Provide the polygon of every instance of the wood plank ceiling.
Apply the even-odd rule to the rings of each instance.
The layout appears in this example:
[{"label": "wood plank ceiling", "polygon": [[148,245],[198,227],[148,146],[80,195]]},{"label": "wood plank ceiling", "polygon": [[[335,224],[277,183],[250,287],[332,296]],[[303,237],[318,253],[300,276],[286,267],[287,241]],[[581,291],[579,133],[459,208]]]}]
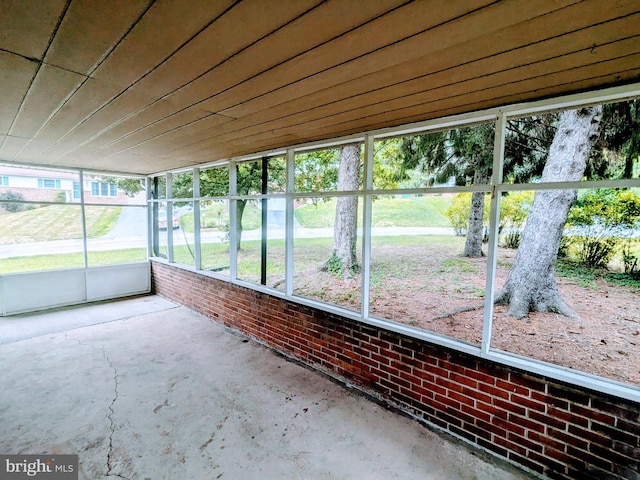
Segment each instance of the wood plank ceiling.
[{"label": "wood plank ceiling", "polygon": [[147,174],[317,140],[539,98],[640,81],[640,2],[636,0],[504,0],[241,0],[0,0],[0,161]]}]

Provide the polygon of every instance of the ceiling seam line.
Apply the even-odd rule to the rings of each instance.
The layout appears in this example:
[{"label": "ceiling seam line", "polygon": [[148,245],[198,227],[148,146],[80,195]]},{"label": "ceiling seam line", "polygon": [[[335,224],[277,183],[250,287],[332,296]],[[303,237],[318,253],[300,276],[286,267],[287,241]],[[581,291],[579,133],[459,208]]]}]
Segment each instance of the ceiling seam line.
[{"label": "ceiling seam line", "polygon": [[[452,95],[448,97],[444,97],[445,100],[454,99],[457,97],[462,97],[467,95],[476,93],[502,86],[509,85],[507,82],[506,84],[495,85],[470,92],[466,92],[463,94]],[[309,121],[314,122],[323,120],[342,114],[356,111],[366,107],[360,107],[358,108],[322,117]],[[575,67],[547,74],[540,75],[531,78],[537,78],[569,71],[583,67]],[[638,54],[628,54],[630,55],[625,55],[601,62],[597,62],[587,65],[590,66],[609,61],[616,60]],[[385,113],[401,111],[408,107],[400,107],[402,108],[397,108],[386,111]],[[436,101],[435,99],[430,101],[416,104],[415,106],[427,105]],[[260,132],[250,135],[245,138],[250,138],[250,137],[264,134],[266,132]],[[610,74],[588,78],[587,80],[609,76]],[[351,122],[349,121],[345,121],[343,122],[331,124],[335,126]],[[290,126],[281,127],[275,131],[290,128]],[[295,125],[296,126],[300,126],[310,122],[302,122]],[[571,83],[573,82],[565,82],[564,84],[554,85],[555,87]],[[376,115],[368,115],[360,118],[370,118]],[[288,135],[286,131],[282,132],[278,132],[277,134]],[[307,131],[316,130],[323,127],[317,127]],[[488,100],[483,100],[483,102],[494,100],[497,100],[495,98]],[[528,93],[536,90],[530,90],[523,93]],[[442,112],[447,110],[437,110],[436,112]],[[519,83],[530,79],[527,79],[517,82]],[[464,104],[468,106],[473,104]],[[404,118],[412,118],[412,116]],[[443,99],[439,98],[438,101]]]},{"label": "ceiling seam line", "polygon": [[[44,60],[58,31],[63,20],[66,15],[71,3],[71,0],[66,0],[65,5],[60,14],[49,38],[46,46],[42,54],[42,58],[37,60],[36,61],[38,66],[21,101],[17,111],[7,131],[7,135],[9,135],[15,124],[17,119],[22,111],[26,100],[32,87],[42,68]],[[1,150],[8,137],[6,137],[0,144],[0,150]],[[14,159],[24,150],[22,149],[12,158]],[[28,57],[22,57],[30,60]]]},{"label": "ceiling seam line", "polygon": [[[248,81],[272,70],[296,58],[296,55],[259,73],[254,75],[248,79],[246,79],[213,95],[192,104],[180,110],[149,124],[149,125],[153,125],[157,123],[211,99],[212,98],[236,87]],[[393,8],[365,22],[322,43],[304,51],[300,55],[307,53],[338,39],[367,25],[386,15],[407,5],[414,2],[414,0],[409,0],[404,3]],[[420,35],[432,29],[437,28],[448,23],[465,17],[483,9],[499,3],[499,0],[494,0],[494,1],[482,7],[479,7],[471,11],[440,23],[403,38],[392,43],[386,46],[393,45],[405,41],[415,36]],[[312,77],[317,74],[326,72],[338,66],[346,65],[350,62],[379,51],[387,47],[381,47],[336,65],[307,76],[278,88],[270,92],[252,98],[252,100],[268,94]],[[154,104],[188,85],[215,68],[216,68],[248,48],[271,35],[303,15],[301,15],[295,19],[252,43],[252,44],[237,52],[223,61],[218,63],[217,65],[188,83],[166,95],[160,98],[151,104],[149,106]],[[148,106],[124,118],[126,119],[133,116],[147,108]],[[246,102],[241,102],[241,103],[225,109],[220,111],[222,112]],[[80,158],[100,150],[96,149],[84,155]],[[214,112],[215,114],[219,114],[228,118],[233,118],[218,112]],[[165,134],[182,127],[176,127],[176,128],[162,133]],[[85,144],[100,135],[98,134],[93,137],[83,144]],[[122,136],[115,140],[112,144],[127,136]],[[107,130],[109,128],[101,130],[100,134]],[[318,7],[320,4],[309,10],[310,11]],[[138,131],[146,127],[146,126],[136,130]],[[122,150],[126,151],[129,147]],[[147,143],[145,141],[141,143]],[[117,123],[112,125],[117,125]],[[544,15],[550,12],[543,14]]]},{"label": "ceiling seam line", "polygon": [[[166,58],[140,77],[134,82],[115,96],[110,99],[88,117],[87,117],[81,122],[73,127],[65,136],[60,139],[61,140],[74,131],[83,124],[124,94],[132,87],[141,81],[170,59],[199,35],[239,4],[243,0],[237,0],[230,5],[227,9],[212,20],[194,34],[187,40],[184,42],[170,54]],[[78,146],[81,147],[95,138],[96,138],[109,129],[111,125],[107,128],[102,130]],[[59,142],[59,141],[47,147],[43,154]],[[219,63],[223,63],[238,53],[238,51],[232,55]],[[117,125],[131,116],[127,116],[119,122],[112,125]],[[153,102],[156,103],[164,98],[164,96]],[[325,2],[328,0],[322,0],[320,4]],[[65,153],[71,153],[74,149],[73,149]],[[274,32],[272,32],[259,40],[264,38]]]},{"label": "ceiling seam line", "polygon": [[[495,100],[499,100],[503,97],[496,97],[486,100],[482,100],[481,102],[467,103],[463,104],[466,106],[485,103],[490,102]],[[467,92],[464,94],[455,95],[445,98],[450,99],[467,95],[471,93],[475,93],[496,87],[489,87],[471,92]],[[406,123],[407,119],[416,118],[414,117],[418,116],[424,120],[423,114],[418,114],[402,118],[399,124]],[[613,73],[609,73],[605,75],[600,75],[586,79],[582,79],[582,81],[588,81],[609,76],[613,74]],[[441,109],[439,110],[435,110],[429,113],[435,113],[435,116],[431,118],[437,118],[441,112],[446,112],[451,109]],[[553,85],[553,89],[564,85],[569,85],[576,82],[571,81]],[[520,95],[538,91],[538,89],[533,89],[523,92],[518,92],[517,96]],[[627,72],[631,71],[635,71],[638,69],[632,68],[621,71],[614,73],[618,74]],[[587,87],[583,88],[585,89],[580,89],[576,92],[570,92],[573,94],[582,91],[587,91],[591,90]],[[428,105],[430,103],[434,103],[434,101],[417,104],[416,106],[424,105]],[[399,111],[404,109],[407,107],[389,110],[389,112]],[[336,126],[344,124],[350,121],[346,121],[335,124],[331,124]],[[320,129],[324,127],[319,127],[306,131],[309,132]],[[369,115],[361,118],[370,118],[375,115]],[[515,96],[517,94],[513,94],[506,98]],[[550,94],[550,98],[554,96],[554,94]],[[569,71],[573,69],[562,70],[565,71]],[[555,72],[552,74],[560,73],[562,72]],[[504,84],[499,86],[509,85],[508,84]],[[323,117],[324,118],[328,118],[331,116]],[[304,125],[304,123],[300,123],[302,124],[297,125]],[[624,56],[619,58],[624,58]]]},{"label": "ceiling seam line", "polygon": [[[101,134],[126,120],[135,116],[141,112],[172,95],[178,91],[186,87],[250,48],[308,14],[327,2],[327,0],[322,1],[274,30],[263,36],[217,63],[217,64],[188,82],[157,99],[143,108],[124,117],[120,120],[110,125],[85,141],[81,146],[100,136]],[[386,14],[413,2],[415,0],[406,0],[405,3],[385,12],[366,22],[324,42],[309,49],[305,50],[302,54],[309,52],[316,48],[358,28]],[[207,100],[211,97],[207,97],[177,111],[140,128],[130,133],[134,133],[147,127],[153,125],[178,114]],[[254,76],[264,73],[296,57],[295,55],[280,63],[265,70]],[[110,144],[127,137],[129,135],[123,135]],[[100,149],[96,149],[78,158],[81,158],[92,153]],[[173,54],[166,58],[165,62],[179,50],[176,50]],[[139,82],[143,77],[142,77],[130,86],[132,86]],[[222,114],[221,115],[227,118],[235,118]],[[224,93],[227,89],[215,94]],[[217,115],[219,112],[209,112]],[[188,41],[194,40],[196,35]],[[237,84],[229,88],[233,88]],[[198,34],[202,33],[203,29]],[[186,45],[186,42],[181,48]]]},{"label": "ceiling seam line", "polygon": [[[28,147],[44,128],[49,125],[50,122],[80,88],[85,85],[85,83],[91,79],[91,76],[95,71],[114,50],[121,44],[124,39],[138,23],[155,2],[157,0],[151,0],[148,6],[129,28],[125,33],[108,52],[102,60],[96,64],[86,77],[81,84],[68,95],[57,109],[52,113],[38,130],[32,139],[23,146],[14,158],[16,158]],[[37,155],[34,160],[39,158],[48,150],[45,150]],[[43,55],[43,63],[47,55]],[[72,0],[68,0],[69,4]]]},{"label": "ceiling seam line", "polygon": [[[511,50],[506,50],[490,55],[465,62],[461,64],[446,68],[420,76],[375,89],[352,96],[347,97],[334,101],[330,102],[305,110],[273,119],[268,120],[251,126],[262,125],[273,121],[278,120],[302,113],[311,111],[349,99],[364,95],[372,94],[377,91],[401,85],[404,83],[412,82],[436,74],[445,72],[463,66],[471,64],[476,62],[485,61],[493,57],[517,50],[530,47],[542,43],[558,39],[567,35],[574,34],[586,29],[590,29],[591,26],[574,30],[565,34],[556,35],[521,46]],[[545,59],[545,60],[551,60],[571,55],[594,48],[590,46],[584,48]],[[637,12],[621,16],[593,25],[597,26],[626,18],[632,16],[639,14]],[[525,67],[530,65],[534,65],[541,62],[531,62],[506,69],[500,70],[496,72],[490,72],[493,74]],[[597,46],[604,46],[637,37],[638,35],[631,36],[600,44]],[[318,91],[313,94],[348,83],[356,81],[363,77],[358,77],[349,80]],[[453,85],[458,84],[466,81],[473,80],[487,76],[486,74],[478,77],[463,80],[450,84]],[[413,93],[396,97],[393,100],[414,95],[419,92]],[[288,102],[284,102],[273,107],[255,112],[258,113],[273,108]],[[204,141],[219,137],[227,133],[205,139]],[[443,86],[439,86],[425,91],[434,90]],[[238,132],[245,128],[251,127],[245,127],[239,130],[235,130],[232,132]]]},{"label": "ceiling seam line", "polygon": [[[285,85],[279,87],[266,93],[257,96],[221,110],[220,113],[252,101],[277,91],[313,77],[321,73],[324,73],[347,64],[354,61],[375,53],[382,49],[377,49],[336,65],[334,65],[328,68],[307,76]],[[384,48],[407,40],[417,35],[425,33],[434,28],[437,28],[451,21],[457,20],[480,10],[481,9],[476,9],[476,10],[429,28],[413,35],[385,46]],[[541,18],[562,9],[574,7],[579,2],[553,10],[533,17],[535,19]],[[594,25],[596,26],[637,14],[639,12],[635,12],[630,14],[625,15],[606,21]],[[531,44],[527,44],[526,46],[534,45],[539,42],[551,40],[551,39],[563,36],[565,34],[560,34],[538,42],[534,42]],[[507,28],[524,23],[530,22],[533,19],[528,19],[511,25]],[[568,33],[575,33],[585,28],[581,28]],[[499,2],[495,2],[487,6],[493,5]],[[348,81],[353,81],[353,79]]]}]

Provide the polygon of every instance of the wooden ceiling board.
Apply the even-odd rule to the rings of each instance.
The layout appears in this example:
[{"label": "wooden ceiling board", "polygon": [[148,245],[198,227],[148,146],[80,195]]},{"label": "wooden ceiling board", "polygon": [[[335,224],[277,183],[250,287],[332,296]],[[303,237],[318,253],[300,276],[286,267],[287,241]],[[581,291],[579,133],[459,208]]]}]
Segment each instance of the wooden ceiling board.
[{"label": "wooden ceiling board", "polygon": [[[205,108],[235,117],[243,116],[244,112],[235,113],[229,109],[251,99],[262,96],[309,78],[318,78],[319,74],[377,51],[388,45],[393,44],[422,33],[431,28],[468,14],[474,10],[488,4],[487,0],[466,1],[462,0],[449,3],[446,10],[436,8],[437,0],[409,3],[334,40],[319,46],[254,78],[249,79],[235,87],[203,103]],[[402,29],[392,28],[393,24],[402,25]],[[267,108],[273,105],[267,105],[262,108]]]},{"label": "wooden ceiling board", "polygon": [[[151,138],[155,138],[167,132],[175,129],[213,116],[217,122],[222,123],[220,117],[205,111],[192,109],[188,111],[182,116],[174,116],[168,117],[161,121],[150,124],[145,128],[141,129],[102,148],[97,153],[101,156],[107,156],[143,143]],[[82,149],[77,150],[79,151],[74,152],[74,156],[81,159],[83,155]],[[91,155],[95,149],[84,152],[87,155]]]},{"label": "wooden ceiling board", "polygon": [[[124,117],[94,138],[73,150],[73,156],[77,158],[81,158],[85,155],[95,152],[101,151],[105,148],[110,146],[156,123],[158,118],[162,119],[170,117],[177,111],[176,106],[169,101],[165,100],[160,100],[155,102],[150,106],[140,111],[138,114]],[[200,109],[203,116],[208,113]]]},{"label": "wooden ceiling board", "polygon": [[91,0],[73,0],[70,5],[44,59],[46,63],[52,65],[85,75],[90,75],[97,66],[119,42],[140,16],[148,8],[149,0],[138,0],[116,1],[112,0],[108,3]]},{"label": "wooden ceiling board", "polygon": [[112,82],[119,85],[123,91],[143,76],[153,70],[184,45],[189,40],[200,32],[207,24],[225,11],[233,1],[229,0],[199,0],[195,2],[160,1],[154,2],[115,49],[96,70],[92,76],[104,82]]},{"label": "wooden ceiling board", "polygon": [[26,96],[18,114],[10,131],[11,135],[28,138],[33,138],[42,126],[46,123],[48,119],[81,84],[86,77],[69,71],[43,64],[39,70]]},{"label": "wooden ceiling board", "polygon": [[19,137],[8,135],[2,144],[2,146],[0,149],[0,158],[6,159],[8,160],[15,157],[22,149],[26,146],[30,139],[29,138]]},{"label": "wooden ceiling board", "polygon": [[[288,0],[293,8],[278,10],[279,14],[269,16],[267,21],[260,21],[268,2],[252,0],[228,11],[184,48],[156,68],[143,79],[114,99],[75,128],[69,141],[71,148],[60,147],[50,154],[61,156],[72,153],[73,149],[84,144],[120,118],[125,117],[142,109],[164,94],[168,93],[201,74],[201,70],[206,68],[207,62],[202,63],[204,52],[214,52],[223,57],[213,59],[214,62],[220,60],[251,43],[258,36],[266,34],[286,23],[320,0]],[[159,26],[150,20],[152,26],[141,28],[142,35],[147,35]],[[231,26],[238,27],[238,23],[246,23],[246,29],[234,30]],[[100,79],[102,66],[92,75]],[[215,39],[209,38],[210,32],[214,32],[220,37]],[[111,55],[103,65],[113,64]],[[138,102],[139,98],[147,98],[143,103]],[[155,13],[154,18],[161,17],[161,13]],[[178,2],[184,9],[187,4]],[[169,44],[173,49],[176,40]],[[287,6],[282,2],[278,2],[282,7]],[[130,76],[129,81],[138,80]],[[143,25],[144,17],[138,25]],[[125,65],[128,68],[128,59]],[[162,24],[163,28],[169,26]]]},{"label": "wooden ceiling board", "polygon": [[[217,91],[224,89],[231,85],[304,51],[323,39],[327,35],[336,35],[341,31],[350,29],[379,15],[398,5],[399,0],[390,0],[386,2],[367,2],[362,4],[362,8],[349,11],[350,15],[339,15],[340,12],[350,0],[341,0],[323,4],[262,40],[229,59],[217,68],[204,75],[165,98],[170,100],[175,105],[174,112],[180,112],[180,107],[185,108],[211,95],[212,87]],[[151,119],[146,111],[153,108],[153,103],[147,108],[142,110],[138,123],[134,123],[137,116],[126,122],[133,129],[139,129],[148,122],[160,120],[167,114]],[[313,28],[313,23],[327,24],[328,28],[323,32]],[[193,108],[201,108],[197,104]],[[140,83],[146,83],[145,79]]]},{"label": "wooden ceiling board", "polygon": [[55,114],[34,139],[35,141],[30,143],[27,147],[18,157],[17,161],[34,162],[44,154],[46,150],[57,142],[64,140],[64,135],[77,125],[79,119],[85,118],[118,93],[118,87],[91,79],[87,79],[82,85]]},{"label": "wooden ceiling board", "polygon": [[[182,127],[174,129],[155,138],[154,137],[122,150],[123,151],[130,150],[134,148],[145,149],[156,149],[153,151],[174,151],[185,145],[191,144],[201,138],[204,132],[212,130],[229,121],[229,119],[225,117],[217,115],[212,115]],[[117,155],[121,151],[115,151],[107,156]],[[104,152],[93,152],[97,155],[104,155]]]},{"label": "wooden ceiling board", "polygon": [[[413,35],[398,39],[384,49],[364,49],[359,56],[349,61],[345,54],[353,46],[342,41],[326,45],[322,51],[315,52],[316,56],[323,60],[337,58],[337,61],[328,64],[324,70],[315,67],[307,76],[293,82],[284,82],[280,79],[280,86],[270,92],[260,90],[260,85],[271,85],[271,82],[258,77],[242,85],[246,92],[238,97],[247,99],[244,106],[238,101],[236,106],[230,105],[219,112],[235,117],[240,117],[254,111],[273,107],[287,100],[300,97],[312,92],[318,91],[333,85],[358,78],[368,73],[395,66],[417,58],[426,57],[448,47],[466,43],[487,34],[487,25],[494,29],[500,28],[530,20],[547,12],[552,4],[545,2],[530,2],[525,4],[524,8],[517,8],[508,2],[501,2],[467,14],[468,10],[457,11],[447,6],[446,13],[453,15],[447,19],[423,13],[412,12],[413,24],[418,20],[423,20],[417,24],[427,27],[424,22],[425,14],[433,24]],[[373,42],[380,36],[380,30],[394,30],[390,24],[386,26],[372,26],[370,33],[375,39],[365,38],[365,45]],[[282,66],[285,70],[305,72],[305,65],[300,65],[303,59],[299,58]],[[362,37],[359,31],[355,31],[353,42],[360,41]],[[462,8],[473,10],[468,2],[463,2]],[[391,40],[382,37],[383,44]],[[206,108],[214,109],[213,105],[209,106],[206,101]],[[389,21],[386,15],[380,21]],[[568,5],[577,0],[567,0]],[[213,101],[222,102],[217,96]],[[234,93],[233,89],[224,95]],[[279,72],[269,71],[274,75]],[[226,101],[231,104],[232,98]],[[482,28],[476,25],[482,23]]]},{"label": "wooden ceiling board", "polygon": [[0,49],[32,59],[42,60],[60,18],[64,13],[66,6],[66,0],[48,0],[44,2],[40,0],[3,0],[0,10]]},{"label": "wooden ceiling board", "polygon": [[[541,87],[540,79],[526,79],[521,81],[468,93],[463,93],[443,99],[389,111],[382,113],[378,111],[373,115],[353,120],[349,117],[343,118],[334,117],[331,122],[304,125],[296,129],[296,131],[314,140],[319,139],[320,132],[330,134],[345,129],[361,131],[393,126],[395,119],[399,118],[398,111],[402,114],[402,123],[434,118],[499,106],[503,104],[503,98],[509,98],[509,103],[522,102],[537,98],[541,91],[545,93],[541,98],[563,94],[569,91],[580,91],[601,82],[605,85],[610,85],[619,81],[640,80],[640,71],[636,68],[628,69],[629,64],[637,65],[640,60],[640,54],[635,54],[632,58],[626,57],[583,67],[545,75],[546,87]],[[581,81],[576,81],[575,78],[585,78]],[[610,72],[603,75],[603,71]]]},{"label": "wooden ceiling board", "polygon": [[[363,130],[373,128],[365,122],[380,119],[380,112],[385,112],[383,116],[397,116],[397,112],[426,116],[429,110],[436,108],[441,112],[454,107],[498,97],[516,85],[518,89],[530,89],[533,84],[539,85],[541,77],[550,80],[555,84],[569,84],[575,76],[575,70],[582,70],[582,75],[599,76],[600,71],[614,71],[625,70],[630,65],[636,64],[640,59],[640,54],[630,55],[602,62],[598,61],[591,65],[585,65],[579,54],[574,56],[573,61],[569,60],[572,56],[559,58],[545,63],[529,65],[503,75],[501,79],[503,83],[497,83],[498,78],[494,76],[481,77],[456,85],[448,85],[429,91],[344,112],[310,121],[297,123],[291,118],[291,124],[270,129],[269,132],[274,135],[282,135],[293,129],[304,134],[307,130],[316,130],[328,125],[342,125],[358,122],[357,127]],[[245,132],[237,138],[259,136],[261,132],[254,130]],[[590,53],[582,51],[582,56],[588,60]],[[231,137],[220,142],[232,141],[236,139]],[[612,48],[614,55],[618,48]],[[466,92],[462,96],[459,92]]]},{"label": "wooden ceiling board", "polygon": [[366,2],[347,0],[192,0],[115,0],[107,7],[91,0],[3,1],[12,8],[0,11],[0,159],[54,166],[70,166],[131,173],[149,173],[297,144],[508,104],[626,83],[640,82],[640,4],[635,0],[550,0],[545,2],[476,0],[434,0]]},{"label": "wooden ceiling board", "polygon": [[[612,35],[605,34],[615,31],[617,36],[635,31],[637,25],[635,16],[628,16],[610,25],[601,25],[591,28],[589,33],[581,32],[576,32],[563,38],[553,38],[547,42],[553,43],[554,50],[562,52],[562,48],[570,48],[589,47],[595,43],[600,44],[609,40]],[[261,115],[249,115],[235,122],[231,122],[225,126],[239,131],[242,126],[252,126],[287,115],[285,122],[290,121],[295,124],[297,119],[303,114],[293,114],[289,113],[301,110],[296,99],[284,105],[265,110]],[[379,102],[381,97],[385,98],[385,92],[378,90],[369,95],[355,98],[356,93],[355,87],[367,91],[366,82],[353,81],[352,84],[355,88],[346,92],[339,92],[340,85],[333,88],[332,93],[333,98],[347,97],[343,102],[332,102],[329,106],[325,104],[321,115],[333,113],[340,110],[341,106],[337,104],[358,100],[362,104],[366,104]],[[413,87],[407,92],[398,92],[398,85],[384,89],[389,92],[386,98],[392,98],[417,92],[424,91],[425,84],[432,85],[435,79],[427,76],[411,82],[407,87]],[[486,71],[492,73],[501,68],[500,63],[497,58],[491,58],[483,63]],[[466,75],[472,75],[477,73],[478,65],[472,64],[463,65],[459,70],[464,70]],[[383,78],[383,84],[392,81],[392,73],[403,68],[395,67],[385,71],[390,73],[385,78],[384,71],[379,73]],[[438,65],[431,65],[428,58],[418,59],[431,70],[438,70],[444,68],[442,64]],[[522,54],[503,53],[504,60],[510,59],[513,64],[515,59],[520,59]],[[304,106],[313,106],[314,101],[313,94],[304,98]],[[451,62],[452,55],[446,51],[436,58]],[[574,17],[576,12],[570,9],[560,18],[563,20]],[[219,131],[214,141],[222,142],[226,140],[224,133]],[[420,71],[419,66],[412,64],[408,70],[412,72]],[[451,82],[453,78],[440,75],[444,84]],[[278,128],[278,121],[269,123],[268,128]],[[546,52],[540,48],[543,54],[536,59],[536,62],[545,58]],[[529,47],[530,52],[537,52],[538,44]],[[468,61],[464,58],[455,57],[456,61]],[[617,15],[621,12],[611,12],[611,16]],[[529,34],[528,28],[526,34],[523,38],[528,38]],[[243,131],[242,133],[250,135],[251,131]],[[600,12],[603,18],[607,18],[604,12]],[[536,29],[543,26],[535,24]],[[470,57],[478,56],[475,52]],[[369,78],[376,78],[374,74]],[[350,109],[347,105],[344,110]]]},{"label": "wooden ceiling board", "polygon": [[7,135],[17,114],[31,82],[38,70],[38,64],[22,57],[8,52],[0,51],[0,83],[2,90],[0,97],[0,134]]},{"label": "wooden ceiling board", "polygon": [[[264,128],[275,129],[288,124],[296,125],[311,120],[364,107],[387,110],[388,106],[384,102],[403,98],[409,105],[415,101],[420,102],[420,95],[426,95],[441,99],[446,92],[437,89],[443,87],[450,91],[471,91],[471,84],[460,83],[476,79],[491,85],[501,85],[542,73],[557,71],[629,54],[640,50],[640,37],[631,37],[619,42],[603,43],[609,40],[604,34],[614,30],[628,34],[636,32],[640,14],[613,21],[609,29],[601,25],[587,30],[597,30],[604,35],[576,33],[561,37],[556,37],[548,41],[554,47],[546,49],[539,44],[523,48],[516,56],[511,52],[464,64],[458,67],[441,70],[436,73],[403,84],[383,88],[359,95],[353,95],[349,92],[340,95],[333,89],[333,98],[346,97],[346,99],[322,105],[321,109],[308,110],[278,118],[278,109],[271,109],[228,124],[236,129],[231,136],[223,135],[214,137],[216,141],[223,142],[241,135],[249,135]],[[592,49],[593,39],[597,39],[599,47]],[[305,99],[304,106],[313,105],[314,101]],[[558,57],[549,59],[552,50]],[[570,49],[565,53],[561,53],[563,48]],[[241,124],[245,128],[237,128]],[[287,108],[281,110],[287,112]]]},{"label": "wooden ceiling board", "polygon": [[321,0],[288,0],[277,3],[278,8],[273,8],[273,1],[249,0],[237,4],[165,62],[158,66],[149,77],[144,79],[142,86],[152,95],[159,98],[169,94],[199,77],[265,36],[280,28],[317,4]]}]

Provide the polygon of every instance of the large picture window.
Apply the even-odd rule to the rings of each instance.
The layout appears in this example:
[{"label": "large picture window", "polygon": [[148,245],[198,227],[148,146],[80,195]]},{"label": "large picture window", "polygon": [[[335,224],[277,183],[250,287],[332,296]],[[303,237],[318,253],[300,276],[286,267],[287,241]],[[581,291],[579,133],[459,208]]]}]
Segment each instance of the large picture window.
[{"label": "large picture window", "polygon": [[[563,102],[562,108],[550,101],[527,110],[522,106],[412,125],[404,134],[401,128],[382,130],[325,145],[304,145],[288,149],[285,156],[243,159],[199,170],[200,193],[189,199],[199,215],[200,234],[192,248],[201,253],[200,270],[228,280],[443,345],[561,379],[632,397],[640,390],[640,330],[640,142],[640,115],[637,98],[620,100],[613,95],[611,103],[591,104],[580,98]],[[156,256],[180,263],[180,252],[174,238]],[[178,202],[175,194],[167,203],[160,193],[159,209]]]},{"label": "large picture window", "polygon": [[[85,267],[143,261],[147,259],[147,208],[144,178],[134,177],[107,176],[72,170],[48,170],[31,167],[15,168],[11,170],[12,188],[0,194],[0,274]],[[113,198],[118,190],[126,193],[115,203]]]}]

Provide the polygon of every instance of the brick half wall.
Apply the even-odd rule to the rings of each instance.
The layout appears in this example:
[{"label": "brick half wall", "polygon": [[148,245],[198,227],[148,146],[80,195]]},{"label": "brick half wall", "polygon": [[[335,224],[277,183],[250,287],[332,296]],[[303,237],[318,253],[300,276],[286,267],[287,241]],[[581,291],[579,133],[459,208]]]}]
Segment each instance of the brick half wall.
[{"label": "brick half wall", "polygon": [[561,383],[382,329],[167,264],[152,261],[152,289],[156,294],[179,303],[302,362],[351,384],[418,418],[537,473],[556,479],[640,479],[640,405]]}]

